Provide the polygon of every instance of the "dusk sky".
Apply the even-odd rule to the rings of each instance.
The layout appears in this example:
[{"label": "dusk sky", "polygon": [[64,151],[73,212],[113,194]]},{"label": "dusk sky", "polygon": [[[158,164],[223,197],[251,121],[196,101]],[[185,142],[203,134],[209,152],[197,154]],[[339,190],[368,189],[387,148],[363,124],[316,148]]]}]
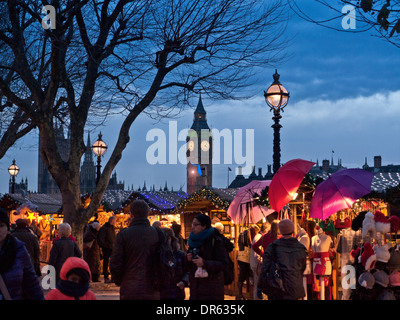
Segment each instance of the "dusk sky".
[{"label": "dusk sky", "polygon": [[[363,166],[366,156],[369,165],[373,165],[373,156],[381,155],[383,165],[400,163],[400,80],[400,49],[373,35],[372,31],[363,33],[340,32],[309,23],[291,13],[286,35],[290,40],[287,49],[290,59],[275,66],[267,66],[256,75],[260,81],[247,89],[254,95],[251,99],[240,101],[213,101],[202,95],[209,126],[220,131],[226,129],[242,129],[244,136],[247,128],[254,130],[254,166],[262,168],[265,175],[268,164],[272,164],[273,133],[272,124],[272,114],[266,105],[263,94],[273,81],[272,75],[277,67],[282,85],[291,93],[289,103],[282,114],[281,125],[281,158],[282,164],[295,158],[322,162],[323,158],[331,160],[332,150],[335,164],[342,158],[342,165],[349,168]],[[178,118],[156,122],[143,114],[137,118],[131,129],[131,140],[116,168],[118,180],[124,180],[126,189],[132,186],[136,189],[146,181],[147,187],[164,187],[165,181],[176,190],[181,186],[186,190],[186,165],[178,164],[151,165],[146,158],[146,151],[154,142],[146,140],[146,135],[151,128],[164,130],[168,141],[168,121],[177,121],[177,131],[191,127],[193,120],[193,113],[199,98],[194,96],[191,103],[192,108],[182,112]],[[38,157],[38,132],[34,131],[16,144],[0,162],[0,193],[8,192],[9,175],[7,169],[14,158],[21,171],[15,180],[28,177],[30,191],[37,191]],[[119,125],[124,120],[115,116],[107,121],[104,127],[91,132],[92,144],[101,130],[103,134],[103,140],[112,148],[116,141]],[[231,166],[230,181],[234,178],[235,170],[241,163],[224,164],[223,157],[221,163],[213,165],[213,187],[227,187],[227,169]],[[333,13],[309,0],[302,2],[304,9],[318,18]],[[341,20],[336,20],[337,28],[341,28]],[[177,144],[178,149],[185,143],[180,140]]]}]

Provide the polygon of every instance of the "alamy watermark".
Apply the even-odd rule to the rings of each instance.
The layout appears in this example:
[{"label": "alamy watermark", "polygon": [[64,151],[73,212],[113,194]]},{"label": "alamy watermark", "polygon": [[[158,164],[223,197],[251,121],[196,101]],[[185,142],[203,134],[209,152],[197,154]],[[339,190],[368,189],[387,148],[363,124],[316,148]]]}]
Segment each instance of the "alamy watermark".
[{"label": "alamy watermark", "polygon": [[343,29],[346,30],[352,29],[352,30],[356,29],[356,8],[352,5],[348,4],[348,5],[343,6],[342,10],[342,14],[346,15],[342,18],[342,20],[341,24]]},{"label": "alamy watermark", "polygon": [[45,17],[43,17],[41,23],[42,27],[46,30],[52,28],[50,29],[55,29],[56,27],[56,11],[54,6],[50,5],[45,5],[42,9],[42,14],[45,14]]},{"label": "alamy watermark", "polygon": [[48,290],[55,289],[56,287],[56,271],[53,265],[45,265],[41,270],[42,278],[40,281],[41,286],[44,290]]},{"label": "alamy watermark", "polygon": [[[181,129],[178,134],[177,121],[169,121],[168,133],[161,129],[157,128],[148,131],[146,137],[146,141],[155,141],[147,148],[146,155],[146,159],[148,163],[152,165],[159,164],[186,164],[190,162],[195,165],[199,164],[199,160],[204,164],[209,164],[211,155],[212,164],[236,164],[243,167],[243,174],[250,174],[254,163],[254,129],[224,129],[220,130],[216,129],[202,129],[199,136],[195,130],[189,129]],[[183,142],[181,146],[177,147],[179,142]],[[221,162],[221,155],[223,155],[223,162]],[[221,144],[223,138],[223,151]]]},{"label": "alamy watermark", "polygon": [[346,265],[342,267],[341,273],[342,277],[341,284],[342,288],[346,290],[351,289],[356,289],[356,271],[354,266],[350,265]]}]

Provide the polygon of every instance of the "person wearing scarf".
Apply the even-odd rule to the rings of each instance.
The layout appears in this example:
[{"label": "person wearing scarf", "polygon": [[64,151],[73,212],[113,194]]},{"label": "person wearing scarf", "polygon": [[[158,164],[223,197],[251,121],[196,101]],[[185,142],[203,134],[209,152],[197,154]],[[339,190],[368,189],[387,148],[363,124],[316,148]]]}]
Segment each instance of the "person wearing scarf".
[{"label": "person wearing scarf", "polygon": [[[224,277],[223,268],[228,262],[228,254],[225,248],[223,239],[220,235],[219,231],[211,227],[211,220],[207,215],[201,214],[193,218],[192,227],[192,231],[189,237],[188,242],[189,250],[188,250],[190,293],[190,300],[224,300]],[[200,278],[195,277],[196,270],[200,267],[206,269],[208,276]]]},{"label": "person wearing scarf", "polygon": [[91,277],[90,269],[88,264],[82,259],[75,257],[71,257],[66,260],[61,269],[60,274],[60,279],[57,284],[55,289],[51,290],[46,296],[46,300],[97,300],[96,296],[89,288]]}]

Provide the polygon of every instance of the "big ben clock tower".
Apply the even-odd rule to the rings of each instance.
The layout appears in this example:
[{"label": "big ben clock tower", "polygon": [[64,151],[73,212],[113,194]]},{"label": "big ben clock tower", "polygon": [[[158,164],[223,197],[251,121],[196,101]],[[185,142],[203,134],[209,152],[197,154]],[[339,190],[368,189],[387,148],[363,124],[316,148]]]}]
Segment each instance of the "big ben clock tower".
[{"label": "big ben clock tower", "polygon": [[191,194],[205,186],[210,188],[212,185],[212,138],[211,131],[206,120],[206,113],[200,96],[197,107],[194,113],[194,120],[191,128],[189,131],[187,138],[187,158],[188,162],[187,167],[187,193]]}]

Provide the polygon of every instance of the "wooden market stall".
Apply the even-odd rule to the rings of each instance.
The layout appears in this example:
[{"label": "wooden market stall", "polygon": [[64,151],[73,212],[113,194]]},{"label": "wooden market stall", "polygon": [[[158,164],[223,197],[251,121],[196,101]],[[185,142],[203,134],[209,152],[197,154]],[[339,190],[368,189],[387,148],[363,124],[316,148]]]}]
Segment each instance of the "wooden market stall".
[{"label": "wooden market stall", "polygon": [[64,220],[60,210],[62,204],[60,195],[37,194],[33,193],[26,195],[20,193],[16,194],[5,194],[0,200],[0,206],[9,211],[11,226],[13,228],[17,219],[28,219],[31,223],[30,228],[38,235],[40,247],[40,262],[47,263],[52,245],[52,241],[56,235],[59,224]]},{"label": "wooden market stall", "polygon": [[[134,200],[139,199],[146,201],[150,209],[148,221],[152,224],[156,221],[160,222],[162,226],[169,227],[174,223],[181,224],[181,216],[174,211],[176,206],[181,200],[187,198],[187,193],[180,191],[136,191],[128,193],[130,194],[122,201],[118,203],[116,202],[112,202],[112,210],[117,219],[117,224],[120,229],[129,226],[130,218],[129,206]],[[108,202],[110,199],[106,199]],[[184,234],[182,234],[183,238]]]}]

